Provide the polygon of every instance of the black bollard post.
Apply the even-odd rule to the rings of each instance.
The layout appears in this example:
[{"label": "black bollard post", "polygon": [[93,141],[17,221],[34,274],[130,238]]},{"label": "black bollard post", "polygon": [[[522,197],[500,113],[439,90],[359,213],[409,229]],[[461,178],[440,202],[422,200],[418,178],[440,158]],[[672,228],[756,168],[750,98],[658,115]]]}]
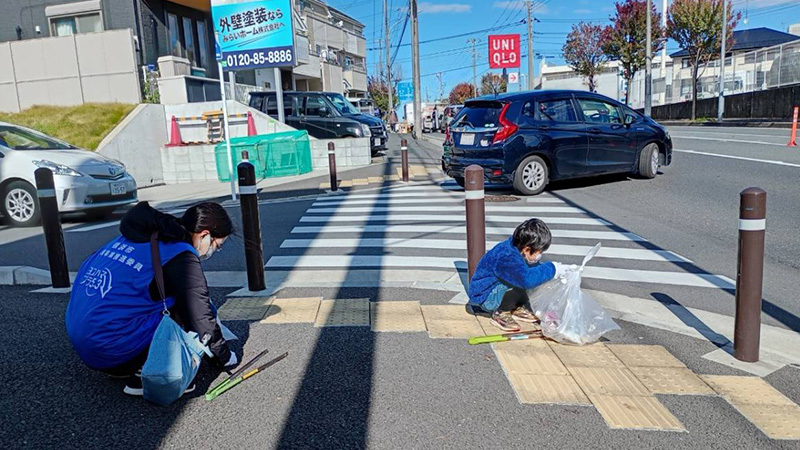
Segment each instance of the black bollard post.
[{"label": "black bollard post", "polygon": [[401,139],[401,149],[402,171],[402,182],[409,182],[408,155],[408,147],[406,139]]},{"label": "black bollard post", "polygon": [[263,255],[256,183],[254,165],[248,161],[248,152],[242,152],[243,161],[238,164],[237,169],[244,239],[245,255],[247,271],[248,287],[249,291],[261,291],[265,289],[265,279]]},{"label": "black bollard post", "polygon": [[478,165],[470,165],[465,171],[466,229],[467,237],[468,269],[469,279],[471,280],[480,259],[485,253],[486,238],[485,219],[484,178],[484,172],[482,167]]},{"label": "black bollard post", "polygon": [[752,187],[740,192],[739,244],[736,289],[736,308],[734,338],[734,358],[747,362],[755,362],[759,361],[760,329],[765,242],[766,216],[766,191],[759,188]]},{"label": "black bollard post", "polygon": [[335,145],[333,142],[328,142],[328,154],[330,178],[330,187],[332,192],[336,192],[338,190],[338,186],[336,168]]},{"label": "black bollard post", "polygon": [[70,287],[69,271],[67,263],[63,232],[60,220],[53,175],[52,171],[46,168],[39,168],[34,172],[38,198],[38,206],[41,210],[42,226],[46,242],[52,286],[56,288],[65,288]]}]

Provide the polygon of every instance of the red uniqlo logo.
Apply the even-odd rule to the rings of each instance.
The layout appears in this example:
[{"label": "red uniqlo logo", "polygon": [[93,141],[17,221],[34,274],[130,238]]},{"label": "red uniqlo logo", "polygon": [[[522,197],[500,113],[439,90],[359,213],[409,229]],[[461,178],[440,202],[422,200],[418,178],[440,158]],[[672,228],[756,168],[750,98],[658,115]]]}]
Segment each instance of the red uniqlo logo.
[{"label": "red uniqlo logo", "polygon": [[489,35],[489,58],[490,68],[516,68],[520,67],[520,34],[510,34],[508,35]]}]

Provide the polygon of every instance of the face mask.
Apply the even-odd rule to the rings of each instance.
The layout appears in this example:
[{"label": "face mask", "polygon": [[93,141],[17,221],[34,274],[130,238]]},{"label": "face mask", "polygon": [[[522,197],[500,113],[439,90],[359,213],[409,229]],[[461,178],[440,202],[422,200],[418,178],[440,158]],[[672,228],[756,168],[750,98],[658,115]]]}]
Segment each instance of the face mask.
[{"label": "face mask", "polygon": [[543,255],[540,252],[533,260],[531,263],[532,264],[537,264],[541,259]]},{"label": "face mask", "polygon": [[199,256],[200,261],[204,261],[208,259],[213,255],[215,251],[215,247],[213,245],[210,235],[206,235],[203,239],[202,242],[208,241],[208,249],[205,254]]}]

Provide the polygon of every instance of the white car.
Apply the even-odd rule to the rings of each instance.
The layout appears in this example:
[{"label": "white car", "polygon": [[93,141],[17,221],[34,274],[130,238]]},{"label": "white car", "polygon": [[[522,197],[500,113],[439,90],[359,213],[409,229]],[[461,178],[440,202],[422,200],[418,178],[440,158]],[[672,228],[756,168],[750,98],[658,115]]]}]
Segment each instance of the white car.
[{"label": "white car", "polygon": [[117,207],[138,201],[136,181],[127,173],[122,163],[87,150],[80,149],[57,139],[18,125],[0,122],[0,211],[12,226],[33,226],[38,224],[41,217],[35,185],[34,171],[39,168],[48,168],[53,172],[57,199],[60,212],[84,212],[91,216],[100,217],[108,215]]}]

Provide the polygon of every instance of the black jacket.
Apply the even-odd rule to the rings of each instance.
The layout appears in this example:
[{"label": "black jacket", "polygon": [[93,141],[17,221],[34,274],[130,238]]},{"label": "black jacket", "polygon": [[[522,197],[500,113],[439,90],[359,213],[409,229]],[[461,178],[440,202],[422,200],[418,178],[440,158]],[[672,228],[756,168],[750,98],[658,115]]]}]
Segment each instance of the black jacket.
[{"label": "black jacket", "polygon": [[[230,351],[223,337],[211,305],[207,283],[199,258],[191,252],[187,251],[176,256],[163,266],[165,295],[176,298],[175,305],[171,310],[173,318],[187,330],[197,332],[202,342],[207,339],[207,344],[213,355],[212,363],[219,365],[226,364],[230,357]],[[124,215],[120,224],[120,232],[125,238],[138,243],[149,242],[152,231],[158,231],[159,240],[166,242],[191,242],[191,238],[176,217],[155,210],[146,202],[141,202]],[[154,279],[150,284],[149,289],[152,298],[160,298],[156,283]]]}]

